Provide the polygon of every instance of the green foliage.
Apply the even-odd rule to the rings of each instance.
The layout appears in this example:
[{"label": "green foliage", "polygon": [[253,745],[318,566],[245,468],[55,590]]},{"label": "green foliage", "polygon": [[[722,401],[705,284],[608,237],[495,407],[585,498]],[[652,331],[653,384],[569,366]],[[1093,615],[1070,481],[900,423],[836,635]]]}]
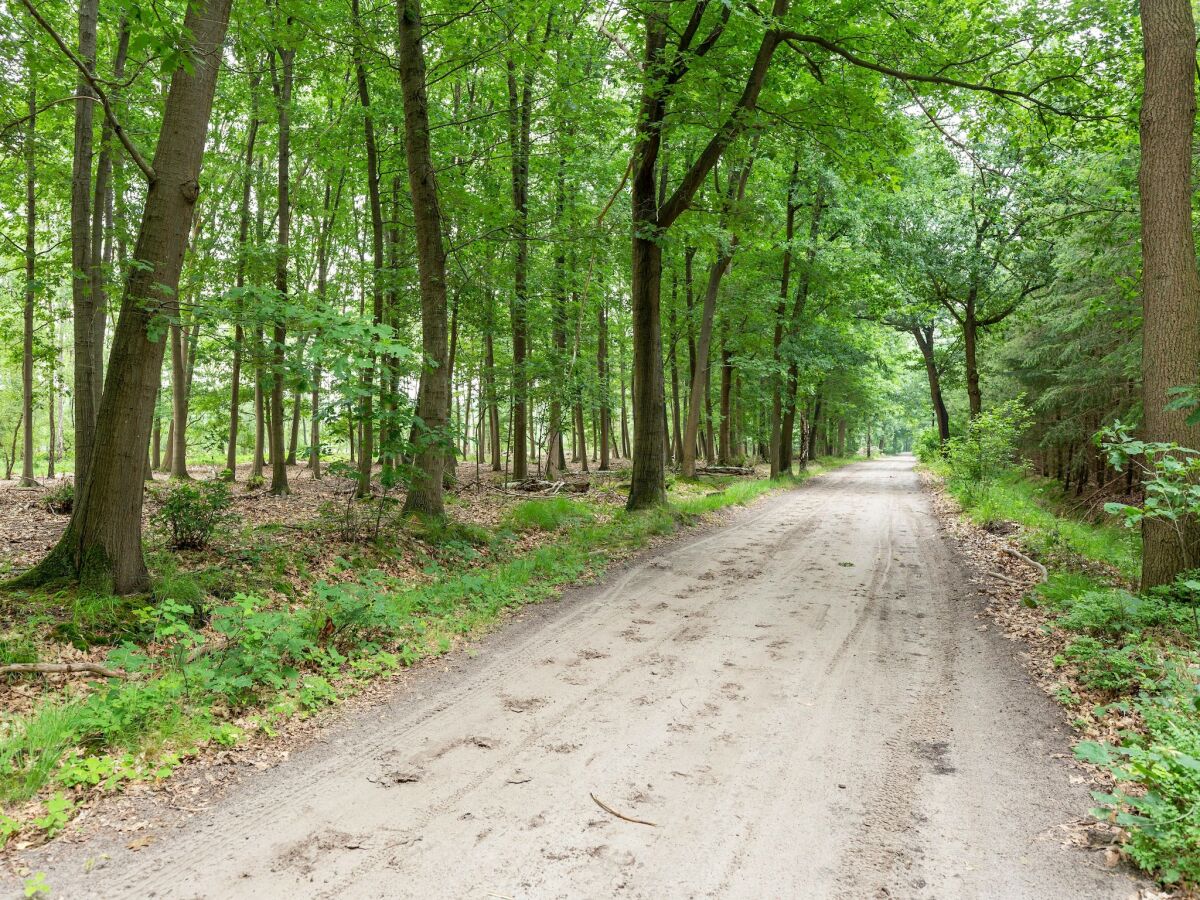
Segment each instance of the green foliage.
[{"label": "green foliage", "polygon": [[591,522],[593,518],[591,511],[583,504],[563,496],[556,496],[550,498],[529,500],[513,506],[505,515],[505,524],[516,530],[529,530],[554,531]]},{"label": "green foliage", "polygon": [[73,481],[62,481],[45,493],[40,500],[45,510],[58,515],[70,515],[73,511],[75,495]]},{"label": "green foliage", "polygon": [[952,479],[961,485],[968,493],[979,490],[981,486],[1008,473],[1018,466],[1018,447],[1022,434],[1029,424],[1031,416],[1020,398],[1003,403],[981,413],[969,421],[963,436],[951,438],[946,449],[946,456]]},{"label": "green foliage", "polygon": [[1087,591],[1074,597],[1068,611],[1060,620],[1061,625],[1070,630],[1107,638],[1117,638],[1129,633],[1137,634],[1146,628],[1167,624],[1173,621],[1171,611],[1163,601],[1155,597],[1142,596],[1118,589]]},{"label": "green foliage", "polygon": [[919,461],[925,464],[930,464],[941,460],[943,456],[943,448],[938,430],[931,428],[921,432],[914,443],[913,450],[914,454]]},{"label": "green foliage", "polygon": [[1146,736],[1130,736],[1125,746],[1117,747],[1089,742],[1080,743],[1075,750],[1080,758],[1110,770],[1120,783],[1139,785],[1137,793],[1119,789],[1110,794],[1098,792],[1093,795],[1101,807],[1094,812],[1100,818],[1109,818],[1130,830],[1129,853],[1138,864],[1168,883],[1200,884],[1200,718],[1194,705],[1171,698],[1142,706]]},{"label": "green foliage", "polygon": [[228,483],[221,481],[206,482],[186,482],[174,483],[158,491],[157,498],[160,504],[151,521],[167,533],[169,545],[175,549],[198,549],[206,547],[217,528],[231,519],[230,512],[231,500]]},{"label": "green foliage", "polygon": [[28,799],[33,796],[45,785],[64,754],[75,742],[84,714],[80,704],[50,702],[40,707],[34,715],[17,721],[12,731],[0,740],[0,802],[6,803]]},{"label": "green foliage", "polygon": [[1064,657],[1078,666],[1081,680],[1085,685],[1094,689],[1115,694],[1125,694],[1142,686],[1152,690],[1164,673],[1158,652],[1152,644],[1145,643],[1123,646],[1114,646],[1088,636],[1078,636],[1064,649]]},{"label": "green foliage", "polygon": [[37,871],[25,879],[23,885],[23,894],[25,898],[32,898],[43,895],[50,895],[52,892],[50,885],[45,881],[45,873],[41,871]]},{"label": "green foliage", "polygon": [[1179,528],[1181,522],[1200,516],[1200,452],[1172,443],[1153,443],[1134,439],[1132,428],[1118,422],[1098,435],[1111,466],[1119,469],[1135,465],[1140,471],[1144,497],[1142,504],[1107,503],[1106,511],[1122,516],[1129,527],[1139,527],[1145,518],[1172,524],[1182,542],[1184,538]]}]

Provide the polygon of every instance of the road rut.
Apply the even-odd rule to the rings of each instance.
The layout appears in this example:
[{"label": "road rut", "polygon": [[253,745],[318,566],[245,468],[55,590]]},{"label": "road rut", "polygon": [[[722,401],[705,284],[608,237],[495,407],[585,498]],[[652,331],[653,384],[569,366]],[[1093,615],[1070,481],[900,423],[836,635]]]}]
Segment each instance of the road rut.
[{"label": "road rut", "polygon": [[85,875],[83,860],[99,858],[97,841],[61,853],[44,867],[57,896],[116,898],[557,898],[562,897],[711,898],[1127,898],[1139,883],[1083,851],[1063,847],[1060,825],[1078,818],[1089,802],[1064,756],[1070,746],[1058,712],[1022,671],[1011,644],[987,627],[965,570],[939,530],[907,457],[860,462],[768,500],[699,538],[670,545],[599,586],[571,591],[479,643],[476,656],[455,655],[447,673],[416,678],[390,701],[333,726],[325,740],[235,787],[217,804],[135,854],[118,845]]}]

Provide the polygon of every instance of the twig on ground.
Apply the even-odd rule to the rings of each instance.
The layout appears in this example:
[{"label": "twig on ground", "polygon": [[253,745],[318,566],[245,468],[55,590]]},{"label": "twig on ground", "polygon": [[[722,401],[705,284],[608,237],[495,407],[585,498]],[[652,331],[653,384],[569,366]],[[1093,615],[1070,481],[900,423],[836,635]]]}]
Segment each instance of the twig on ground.
[{"label": "twig on ground", "polygon": [[1017,550],[1010,547],[1002,547],[1001,551],[1024,562],[1029,565],[1037,569],[1041,577],[1041,582],[1048,580],[1048,571],[1045,566]]},{"label": "twig on ground", "polygon": [[590,793],[591,799],[602,809],[611,815],[622,820],[633,823],[646,825],[652,827],[658,827],[656,823],[627,816],[617,811],[598,799],[595,795]]}]

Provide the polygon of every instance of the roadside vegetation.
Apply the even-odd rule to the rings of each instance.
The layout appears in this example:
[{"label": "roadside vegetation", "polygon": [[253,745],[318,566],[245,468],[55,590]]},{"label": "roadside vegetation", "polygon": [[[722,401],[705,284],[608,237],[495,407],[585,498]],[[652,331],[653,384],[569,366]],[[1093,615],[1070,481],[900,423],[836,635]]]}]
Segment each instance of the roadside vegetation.
[{"label": "roadside vegetation", "polygon": [[1195,513],[1187,484],[1193,473],[1160,461],[1169,456],[1180,458],[1176,448],[1147,447],[1118,427],[1096,437],[1117,469],[1148,453],[1160,463],[1145,476],[1145,495],[1111,500],[1097,507],[1063,491],[1060,481],[1034,475],[1018,456],[1017,447],[1028,416],[1015,400],[978,416],[939,453],[936,439],[923,441],[920,455],[975,525],[1005,538],[1047,568],[1047,578],[1022,599],[1026,610],[1052,644],[1055,691],[1080,734],[1075,755],[1111,776],[1113,787],[1093,792],[1095,817],[1123,829],[1123,854],[1167,885],[1200,886],[1200,615],[1200,571],[1185,571],[1169,584],[1139,590],[1142,545],[1138,527],[1148,515],[1170,519]]},{"label": "roadside vegetation", "polygon": [[[488,502],[503,505],[496,528],[443,519],[402,518],[387,496],[327,507],[301,527],[283,530],[275,523],[244,525],[228,512],[229,492],[219,481],[168,486],[152,519],[154,590],[147,594],[119,597],[53,588],[7,595],[0,609],[6,623],[0,646],[0,665],[61,658],[73,648],[88,676],[47,681],[39,675],[0,674],[4,687],[27,697],[21,709],[3,714],[0,730],[0,845],[27,846],[58,834],[82,806],[131,782],[165,779],[190,756],[273,735],[288,718],[311,715],[354,693],[364,684],[444,653],[495,624],[505,610],[554,597],[564,586],[593,580],[612,563],[725,507],[745,504],[850,459],[825,459],[786,479],[714,477],[672,483],[669,505],[638,513],[623,510],[619,472],[579,499],[559,495],[525,500],[495,493]],[[370,522],[369,537],[347,539],[347,519]]]}]

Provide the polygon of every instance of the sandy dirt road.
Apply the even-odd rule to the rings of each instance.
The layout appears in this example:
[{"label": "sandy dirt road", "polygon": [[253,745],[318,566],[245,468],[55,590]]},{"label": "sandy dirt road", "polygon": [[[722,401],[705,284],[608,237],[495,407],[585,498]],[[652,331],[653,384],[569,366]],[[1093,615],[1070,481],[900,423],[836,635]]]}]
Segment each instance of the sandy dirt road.
[{"label": "sandy dirt road", "polygon": [[[600,584],[533,610],[439,674],[416,679],[392,700],[337,725],[317,744],[235,787],[216,805],[137,853],[97,841],[62,852],[45,869],[56,896],[116,898],[952,898],[1127,898],[1139,888],[1131,875],[1105,869],[1093,854],[1063,847],[1060,828],[1088,807],[1085,789],[1072,784],[1060,714],[1023,674],[1011,644],[983,624],[967,575],[938,529],[908,458],[890,458],[847,467],[737,515],[728,525],[666,548]],[[620,820],[599,807],[591,794],[615,810],[654,826]]]}]

